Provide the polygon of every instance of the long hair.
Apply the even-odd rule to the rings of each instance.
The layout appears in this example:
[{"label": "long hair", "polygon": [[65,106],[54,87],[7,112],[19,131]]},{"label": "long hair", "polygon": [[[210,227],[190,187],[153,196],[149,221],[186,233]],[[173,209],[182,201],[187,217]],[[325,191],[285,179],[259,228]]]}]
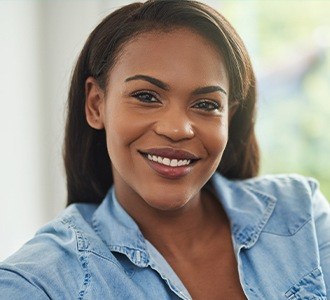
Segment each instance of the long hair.
[{"label": "long hair", "polygon": [[170,31],[176,28],[188,28],[209,40],[223,56],[229,79],[229,105],[236,103],[238,107],[230,122],[228,143],[217,171],[227,178],[234,179],[243,179],[256,176],[259,169],[259,152],[254,130],[256,107],[256,93],[255,78],[249,57],[243,42],[228,21],[220,14],[205,4],[189,0],[150,0],[144,3],[134,3],[123,7],[108,15],[92,32],[88,38],[77,61],[72,77],[68,98],[68,110],[64,146],[64,157],[67,179],[68,205],[75,202],[83,202],[100,203],[109,188],[113,183],[111,164],[106,145],[105,131],[92,129],[86,121],[85,108],[85,81],[90,75],[95,78],[102,89],[106,90],[108,75],[126,43],[139,34],[151,31]]}]

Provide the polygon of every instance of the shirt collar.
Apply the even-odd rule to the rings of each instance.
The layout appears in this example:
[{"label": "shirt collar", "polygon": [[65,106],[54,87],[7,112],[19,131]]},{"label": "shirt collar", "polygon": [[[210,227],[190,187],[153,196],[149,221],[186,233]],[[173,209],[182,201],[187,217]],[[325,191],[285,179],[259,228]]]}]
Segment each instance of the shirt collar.
[{"label": "shirt collar", "polygon": [[235,181],[229,180],[217,173],[211,178],[211,182],[217,197],[221,203],[230,221],[232,234],[235,242],[234,247],[236,251],[242,246],[249,248],[255,244],[262,230],[266,224],[274,210],[277,199],[271,195],[257,189],[255,189],[249,180],[239,181],[240,180]]},{"label": "shirt collar", "polygon": [[[232,234],[234,238],[234,247],[236,251],[242,246],[249,248],[253,246],[257,240],[262,230],[273,212],[276,202],[276,198],[252,187],[252,184],[247,184],[246,181],[236,181],[228,180],[216,172],[211,179],[211,183],[214,189],[215,194],[221,203],[227,215],[231,225]],[[94,229],[105,243],[110,249],[127,255],[132,262],[139,266],[148,266],[149,258],[146,242],[137,224],[122,207],[116,198],[114,188],[111,188],[104,200],[95,212],[93,218],[93,225]]]},{"label": "shirt collar", "polygon": [[104,200],[95,212],[93,216],[93,227],[96,232],[111,251],[115,251],[124,254],[135,264],[141,267],[147,266],[148,262],[148,258],[146,242],[137,224],[122,207],[116,198],[113,186],[109,191]]}]

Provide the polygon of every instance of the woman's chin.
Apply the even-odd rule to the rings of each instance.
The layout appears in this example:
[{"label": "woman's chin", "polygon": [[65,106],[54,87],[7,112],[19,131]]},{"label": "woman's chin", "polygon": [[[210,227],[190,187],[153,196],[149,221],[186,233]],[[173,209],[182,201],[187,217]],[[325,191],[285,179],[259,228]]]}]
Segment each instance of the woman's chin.
[{"label": "woman's chin", "polygon": [[164,212],[168,211],[168,212],[172,211],[176,211],[182,209],[188,205],[190,201],[190,200],[184,197],[177,198],[169,197],[162,195],[161,197],[157,197],[147,198],[144,199],[148,206],[156,210],[162,211]]}]

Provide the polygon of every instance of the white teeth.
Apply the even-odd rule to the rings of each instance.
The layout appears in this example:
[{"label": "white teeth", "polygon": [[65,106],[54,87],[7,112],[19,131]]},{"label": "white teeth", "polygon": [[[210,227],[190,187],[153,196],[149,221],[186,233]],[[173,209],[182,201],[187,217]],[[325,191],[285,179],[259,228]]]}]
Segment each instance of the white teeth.
[{"label": "white teeth", "polygon": [[172,161],[171,159],[170,166],[175,167],[179,164],[178,163],[177,159],[173,159]]},{"label": "white teeth", "polygon": [[151,161],[157,162],[164,165],[174,167],[189,165],[191,161],[192,160],[185,160],[171,159],[164,157],[157,156],[155,155],[147,154],[147,158]]},{"label": "white teeth", "polygon": [[170,159],[168,158],[164,158],[162,162],[162,164],[169,166],[170,166]]}]

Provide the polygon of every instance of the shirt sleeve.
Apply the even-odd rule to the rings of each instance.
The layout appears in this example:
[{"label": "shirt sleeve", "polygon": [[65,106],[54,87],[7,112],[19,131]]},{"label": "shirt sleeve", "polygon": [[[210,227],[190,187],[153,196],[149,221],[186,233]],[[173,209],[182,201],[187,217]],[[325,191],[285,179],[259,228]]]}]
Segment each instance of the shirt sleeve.
[{"label": "shirt sleeve", "polygon": [[41,300],[50,299],[46,293],[29,281],[23,276],[14,270],[15,269],[2,267],[0,269],[0,298],[3,299],[27,300],[25,299]]},{"label": "shirt sleeve", "polygon": [[330,296],[330,204],[318,188],[316,188],[313,197],[313,212],[319,249],[320,257],[320,262],[324,277],[327,290],[327,295]]}]

